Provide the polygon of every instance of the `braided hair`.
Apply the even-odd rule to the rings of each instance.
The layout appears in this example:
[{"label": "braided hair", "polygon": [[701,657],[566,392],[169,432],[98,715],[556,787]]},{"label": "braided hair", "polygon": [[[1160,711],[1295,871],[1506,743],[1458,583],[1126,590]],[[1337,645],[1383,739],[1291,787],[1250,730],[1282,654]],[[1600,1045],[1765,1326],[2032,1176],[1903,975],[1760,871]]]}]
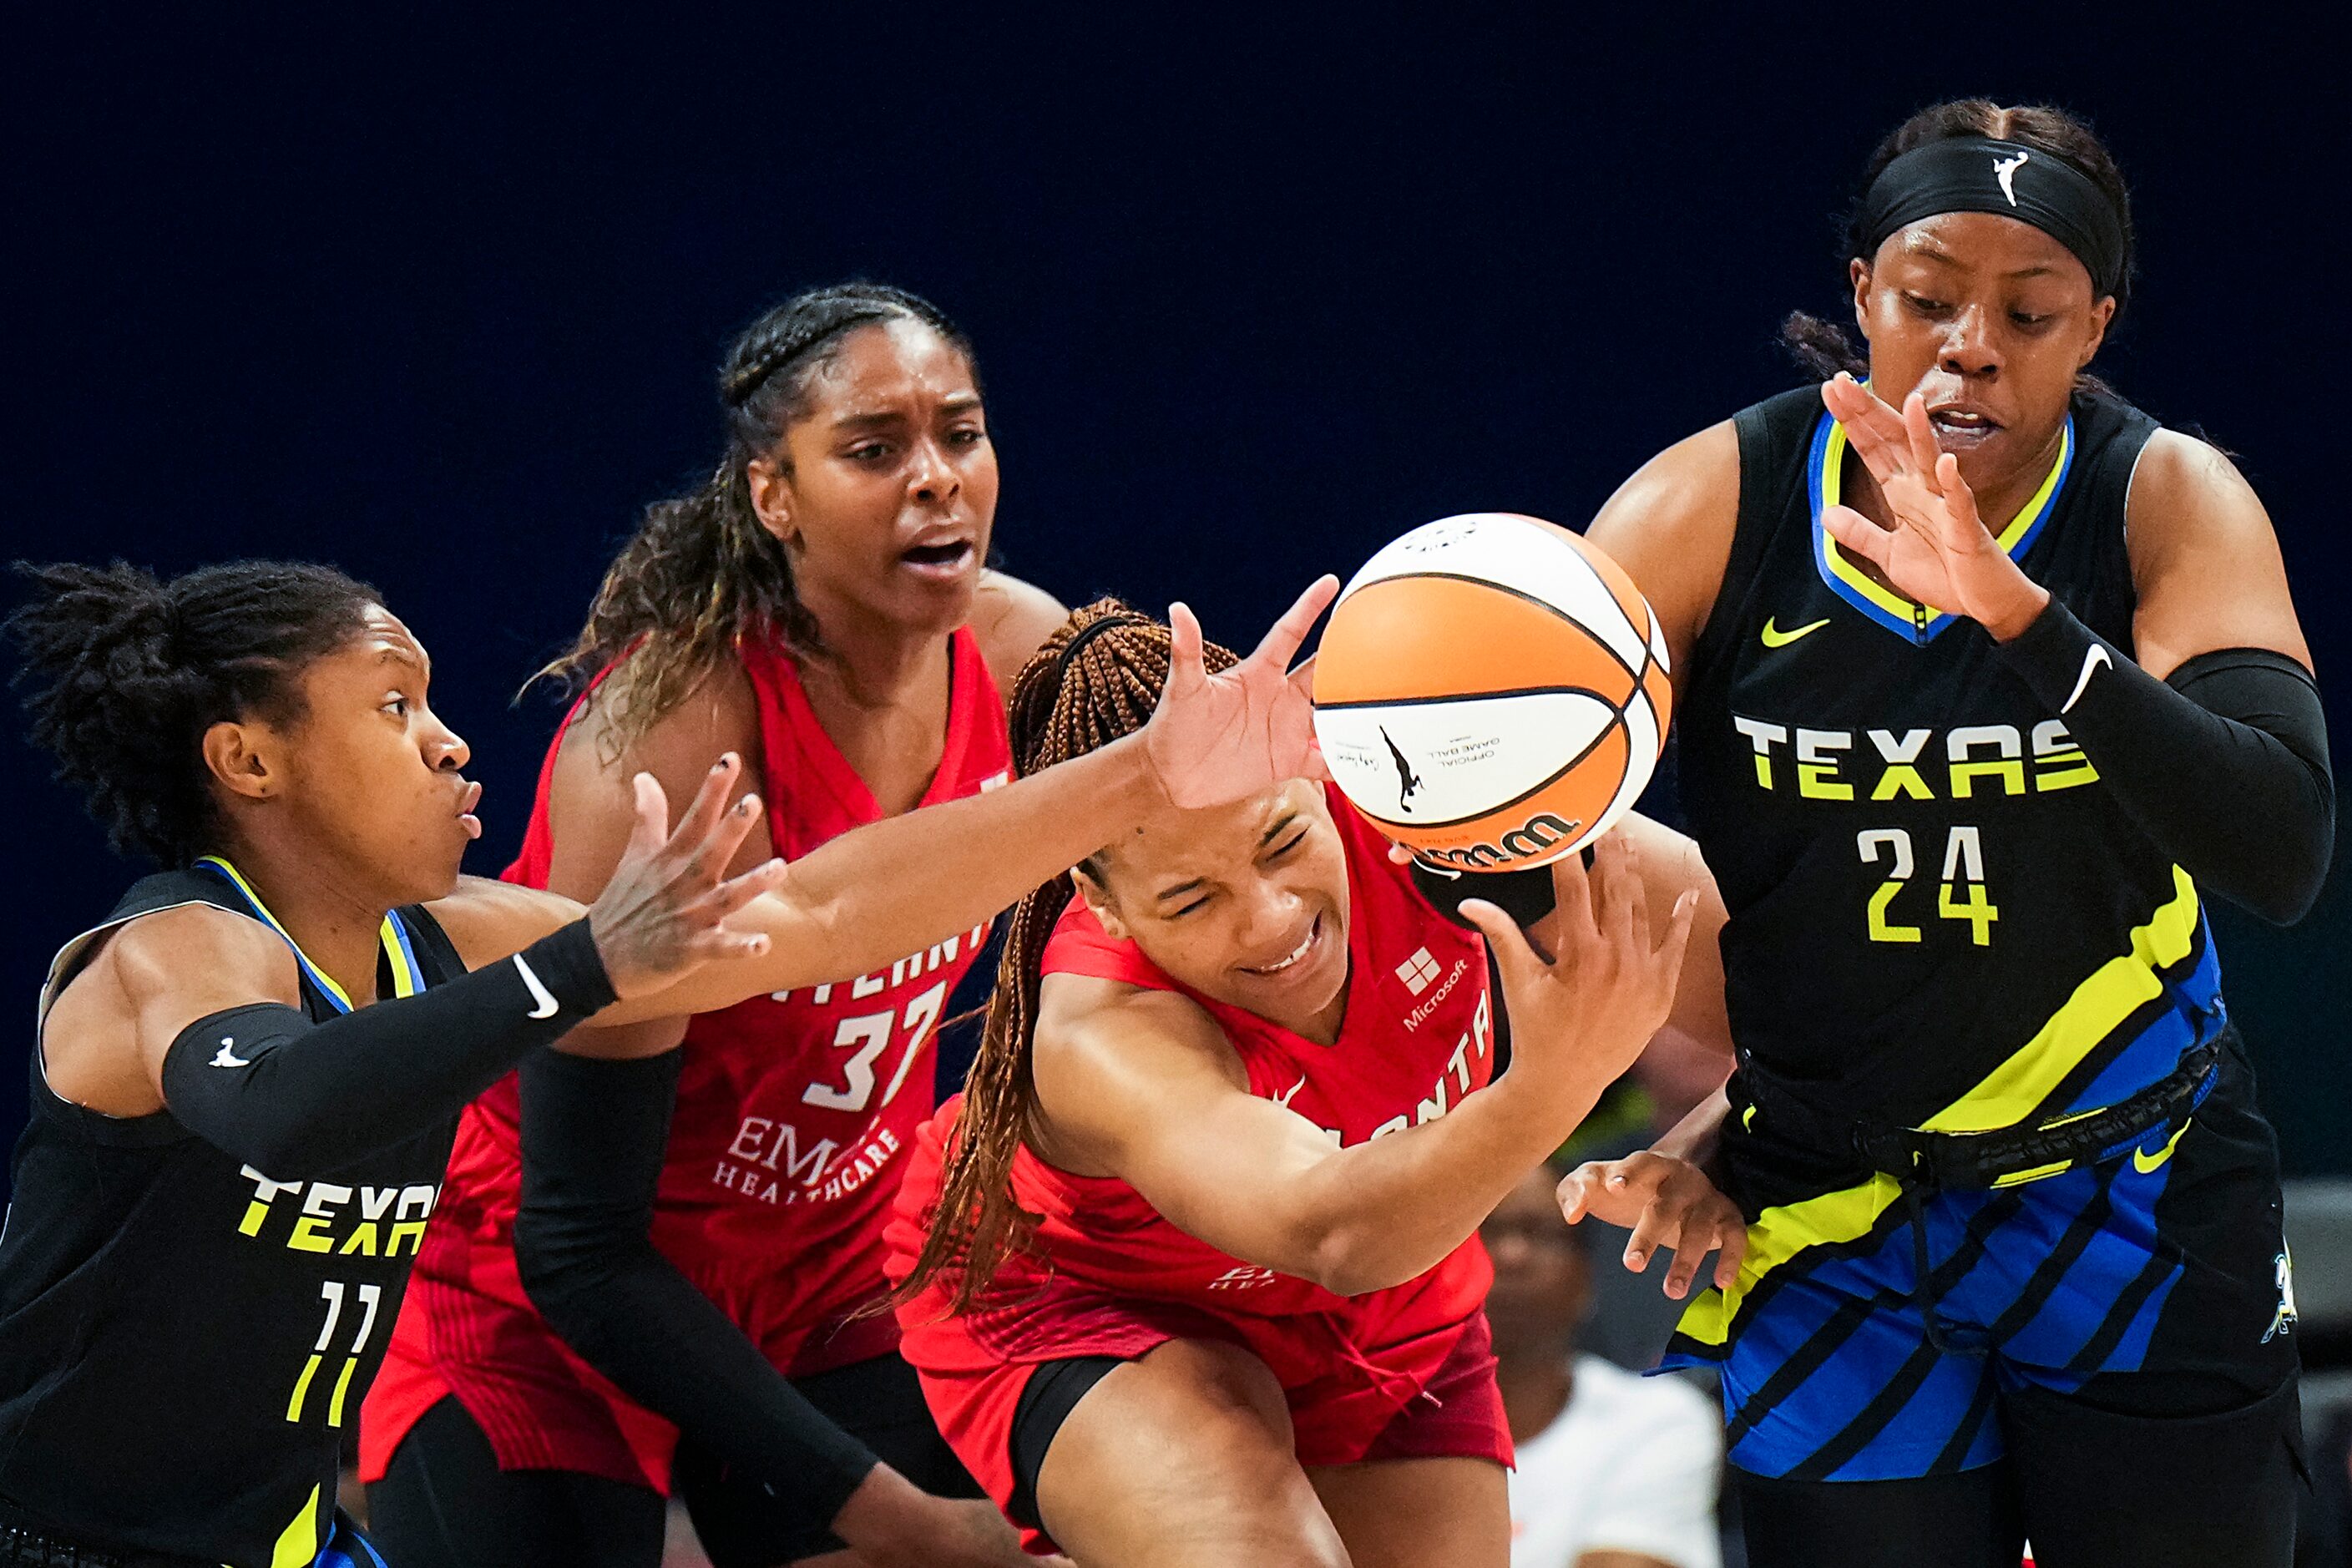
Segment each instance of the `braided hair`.
[{"label": "braided hair", "polygon": [[[1864,197],[1881,173],[1898,157],[1928,143],[1958,138],[1981,137],[2012,142],[2048,153],[2077,167],[2112,201],[2121,219],[2125,242],[2123,276],[2115,291],[2118,315],[2128,300],[2135,244],[2127,188],[2115,159],[2086,121],[2062,109],[2047,106],[2002,106],[1983,99],[1963,99],[1933,105],[1906,120],[1878,144],[1866,163],[1844,226],[1843,255],[1864,259]],[[1843,370],[1861,379],[1868,374],[1866,355],[1843,325],[1802,310],[1788,315],[1779,332],[1782,344],[1809,374],[1826,381]],[[2085,375],[2084,385],[2100,384]]]},{"label": "braided hair", "polygon": [[611,745],[623,749],[674,707],[745,637],[774,637],[798,659],[820,657],[824,647],[815,618],[798,597],[788,549],[761,521],[751,502],[747,469],[754,459],[777,457],[789,426],[807,413],[811,384],[837,353],[844,338],[861,327],[900,320],[926,324],[978,371],[969,339],[938,307],[912,293],[880,284],[854,282],[804,291],[757,317],[730,345],[719,372],[718,391],[727,432],[726,451],[708,479],[692,492],[653,504],[608,570],[573,646],[534,675],[576,692],[607,666],[630,655],[599,691],[611,705]]},{"label": "braided hair", "polygon": [[[893,1300],[905,1300],[943,1270],[954,1274],[954,1311],[980,1306],[1002,1262],[1024,1245],[1038,1219],[1017,1205],[1012,1188],[1012,1166],[1035,1103],[1032,1058],[1045,945],[1076,889],[1066,872],[1031,891],[1014,907],[981,1045],[963,1091],[963,1106],[949,1143],[940,1200],[929,1220],[921,1254]],[[1076,610],[1024,668],[1010,697],[1009,729],[1015,766],[1024,776],[1099,748],[1143,728],[1157,706],[1171,665],[1170,628],[1109,597]],[[1233,652],[1211,643],[1203,648],[1206,668],[1218,672],[1238,662]],[[1099,876],[1099,862],[1092,858],[1083,864]]]},{"label": "braided hair", "polygon": [[55,778],[83,791],[88,809],[119,853],[143,855],[168,868],[184,866],[215,844],[221,830],[201,742],[211,724],[253,716],[278,724],[299,721],[303,711],[299,678],[309,663],[341,647],[362,628],[364,610],[380,600],[375,590],[329,566],[248,560],[207,567],[168,581],[120,562],[107,567],[17,563],[15,569],[34,584],[34,596],[5,623],[24,656],[10,683],[24,691],[32,741],[56,759]]}]

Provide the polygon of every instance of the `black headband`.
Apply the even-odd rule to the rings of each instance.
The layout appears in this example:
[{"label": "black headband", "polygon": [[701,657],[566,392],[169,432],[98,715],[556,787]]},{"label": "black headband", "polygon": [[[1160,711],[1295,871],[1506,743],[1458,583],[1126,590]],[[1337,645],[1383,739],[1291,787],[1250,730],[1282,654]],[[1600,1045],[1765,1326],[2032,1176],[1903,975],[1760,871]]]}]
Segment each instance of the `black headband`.
[{"label": "black headband", "polygon": [[1864,258],[1874,258],[1885,239],[1904,226],[1929,216],[1956,212],[1986,212],[2016,218],[2049,234],[2078,258],[2090,274],[2095,297],[2122,294],[2128,259],[2123,218],[2116,204],[2079,167],[2044,150],[1990,138],[1954,138],[1929,142],[1895,158],[1879,174],[1864,197],[1854,224]]}]

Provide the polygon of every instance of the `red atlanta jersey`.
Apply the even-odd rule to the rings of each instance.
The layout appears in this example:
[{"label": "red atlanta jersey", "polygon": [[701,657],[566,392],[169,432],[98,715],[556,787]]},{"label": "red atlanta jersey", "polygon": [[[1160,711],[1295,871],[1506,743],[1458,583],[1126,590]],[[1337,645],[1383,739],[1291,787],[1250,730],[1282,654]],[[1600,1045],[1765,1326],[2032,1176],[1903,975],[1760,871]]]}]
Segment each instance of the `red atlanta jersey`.
[{"label": "red atlanta jersey", "polygon": [[[1386,855],[1387,843],[1330,789],[1331,812],[1346,847],[1350,905],[1349,994],[1343,1027],[1336,1043],[1326,1047],[1246,1011],[1193,993],[1156,967],[1131,942],[1110,938],[1081,901],[1071,904],[1042,959],[1044,972],[1090,975],[1187,994],[1214,1018],[1245,1067],[1250,1092],[1288,1107],[1343,1146],[1389,1135],[1435,1119],[1490,1081],[1493,1016],[1483,939],[1436,914]],[[968,1367],[1096,1352],[1080,1326],[1087,1310],[1059,1317],[1048,1303],[1066,1291],[1092,1299],[1177,1303],[1222,1318],[1324,1318],[1315,1336],[1328,1357],[1335,1335],[1352,1351],[1370,1329],[1386,1342],[1458,1326],[1482,1305],[1492,1270],[1475,1235],[1423,1277],[1352,1300],[1230,1256],[1175,1227],[1123,1180],[1071,1175],[1020,1149],[1013,1173],[1017,1201],[1043,1219],[1027,1250],[1009,1260],[997,1282],[1013,1306],[955,1321],[951,1344],[919,1327],[940,1315],[932,1300],[919,1299],[900,1309],[915,1364]],[[891,1227],[892,1270],[902,1276],[919,1248],[925,1211],[938,1200],[940,1143],[961,1102],[952,1100],[927,1128]]]},{"label": "red atlanta jersey", "polygon": [[[870,973],[748,1001],[691,1019],[651,1237],[786,1373],[801,1376],[887,1352],[898,1338],[888,1315],[851,1317],[884,1289],[882,1233],[915,1130],[934,1107],[932,1044],[952,991],[986,940],[985,924]],[[394,1361],[428,1376],[385,1375],[369,1408],[363,1468],[373,1475],[438,1392],[455,1392],[489,1435],[503,1465],[580,1469],[625,1480],[659,1479],[667,1433],[568,1352],[531,1310],[515,1268],[510,1226],[520,1201],[519,1096],[511,1075],[468,1107],[394,1347]],[[767,820],[775,853],[792,860],[881,814],[871,794],[817,721],[791,658],[772,647],[746,645],[740,653],[758,701]],[[923,805],[969,795],[1007,782],[1012,766],[1001,695],[970,629],[954,632],[945,750]],[[551,745],[521,854],[506,879],[543,886],[552,850],[547,807],[557,748]]]}]

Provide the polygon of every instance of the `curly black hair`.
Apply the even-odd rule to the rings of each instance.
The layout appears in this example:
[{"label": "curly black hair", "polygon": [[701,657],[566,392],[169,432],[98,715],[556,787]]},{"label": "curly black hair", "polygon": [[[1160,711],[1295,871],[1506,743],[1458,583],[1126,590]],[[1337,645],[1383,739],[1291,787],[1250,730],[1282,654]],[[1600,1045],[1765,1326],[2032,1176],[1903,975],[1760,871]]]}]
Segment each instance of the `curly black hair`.
[{"label": "curly black hair", "polygon": [[[1879,143],[1865,164],[1844,226],[1843,250],[1847,258],[1862,257],[1867,237],[1861,230],[1864,196],[1879,174],[1898,157],[1923,145],[1954,138],[1984,137],[2011,142],[2049,153],[2080,169],[2113,202],[2122,222],[2125,264],[2116,294],[2118,315],[2128,301],[2136,247],[2127,187],[2115,159],[2086,121],[2062,109],[2047,106],[2002,106],[1983,99],[1963,99],[1935,104],[1906,120]],[[1782,343],[1809,373],[1825,381],[1842,371],[1866,377],[1866,356],[1843,324],[1798,310],[1785,318],[1780,334]]]},{"label": "curly black hair", "polygon": [[789,553],[759,521],[751,503],[746,468],[753,459],[774,455],[791,424],[806,411],[810,384],[851,331],[867,325],[906,319],[929,326],[979,373],[969,339],[936,305],[912,293],[880,284],[855,282],[805,291],[764,312],[740,333],[722,361],[717,384],[727,427],[727,450],[709,479],[690,493],[653,504],[606,574],[572,647],[535,674],[575,691],[627,652],[630,657],[599,691],[599,702],[610,703],[613,745],[623,747],[683,699],[744,636],[775,636],[797,658],[821,656],[824,646],[814,618],[797,596]]},{"label": "curly black hair", "polygon": [[119,561],[109,566],[16,562],[15,570],[34,584],[34,596],[5,622],[24,658],[11,678],[31,716],[30,739],[56,760],[55,778],[82,790],[89,811],[119,853],[143,855],[166,867],[183,867],[217,844],[220,826],[201,750],[204,732],[215,722],[253,716],[285,723],[302,714],[299,674],[311,661],[342,646],[362,628],[364,610],[381,599],[374,590],[331,566],[251,560],[206,567],[168,581]]}]

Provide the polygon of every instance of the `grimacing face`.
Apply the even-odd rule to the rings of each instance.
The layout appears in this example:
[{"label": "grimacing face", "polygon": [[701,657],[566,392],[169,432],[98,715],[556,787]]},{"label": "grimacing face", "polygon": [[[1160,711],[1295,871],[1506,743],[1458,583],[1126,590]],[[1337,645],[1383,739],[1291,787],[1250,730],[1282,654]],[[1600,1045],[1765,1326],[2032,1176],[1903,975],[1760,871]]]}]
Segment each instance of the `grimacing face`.
[{"label": "grimacing face", "polygon": [[1962,478],[1979,496],[2029,496],[2053,463],[2074,380],[2095,354],[2116,307],[2112,297],[2095,298],[2084,265],[2049,234],[2020,220],[1993,213],[1941,214],[1911,224],[1885,239],[1874,258],[1852,262],[1856,319],[1868,342],[1872,389],[1898,409],[1914,390],[1922,395],[1940,447],[1958,458]]},{"label": "grimacing face", "polygon": [[367,882],[360,890],[387,907],[446,897],[455,889],[465,847],[481,830],[472,813],[481,788],[462,775],[470,750],[433,711],[428,702],[430,659],[409,628],[381,605],[368,605],[358,629],[341,647],[312,661],[298,677],[302,702],[299,714],[283,724],[252,721],[214,726],[206,745],[217,774],[222,765],[215,740],[225,729],[237,731],[237,762],[219,783],[228,793],[284,811],[297,842],[319,845],[320,869]]},{"label": "grimacing face", "polygon": [[1077,874],[1078,887],[1111,935],[1134,941],[1144,954],[1171,976],[1206,995],[1306,1034],[1344,1005],[1349,972],[1349,905],[1345,852],[1320,784],[1293,779],[1251,799],[1205,810],[1164,812],[1104,851]]},{"label": "grimacing face", "polygon": [[791,552],[797,592],[824,622],[847,616],[941,635],[968,620],[991,541],[999,482],[997,460],[971,362],[927,323],[895,318],[858,328],[844,336],[808,381],[805,408],[784,432],[776,452],[748,466],[750,489],[761,521]]}]

